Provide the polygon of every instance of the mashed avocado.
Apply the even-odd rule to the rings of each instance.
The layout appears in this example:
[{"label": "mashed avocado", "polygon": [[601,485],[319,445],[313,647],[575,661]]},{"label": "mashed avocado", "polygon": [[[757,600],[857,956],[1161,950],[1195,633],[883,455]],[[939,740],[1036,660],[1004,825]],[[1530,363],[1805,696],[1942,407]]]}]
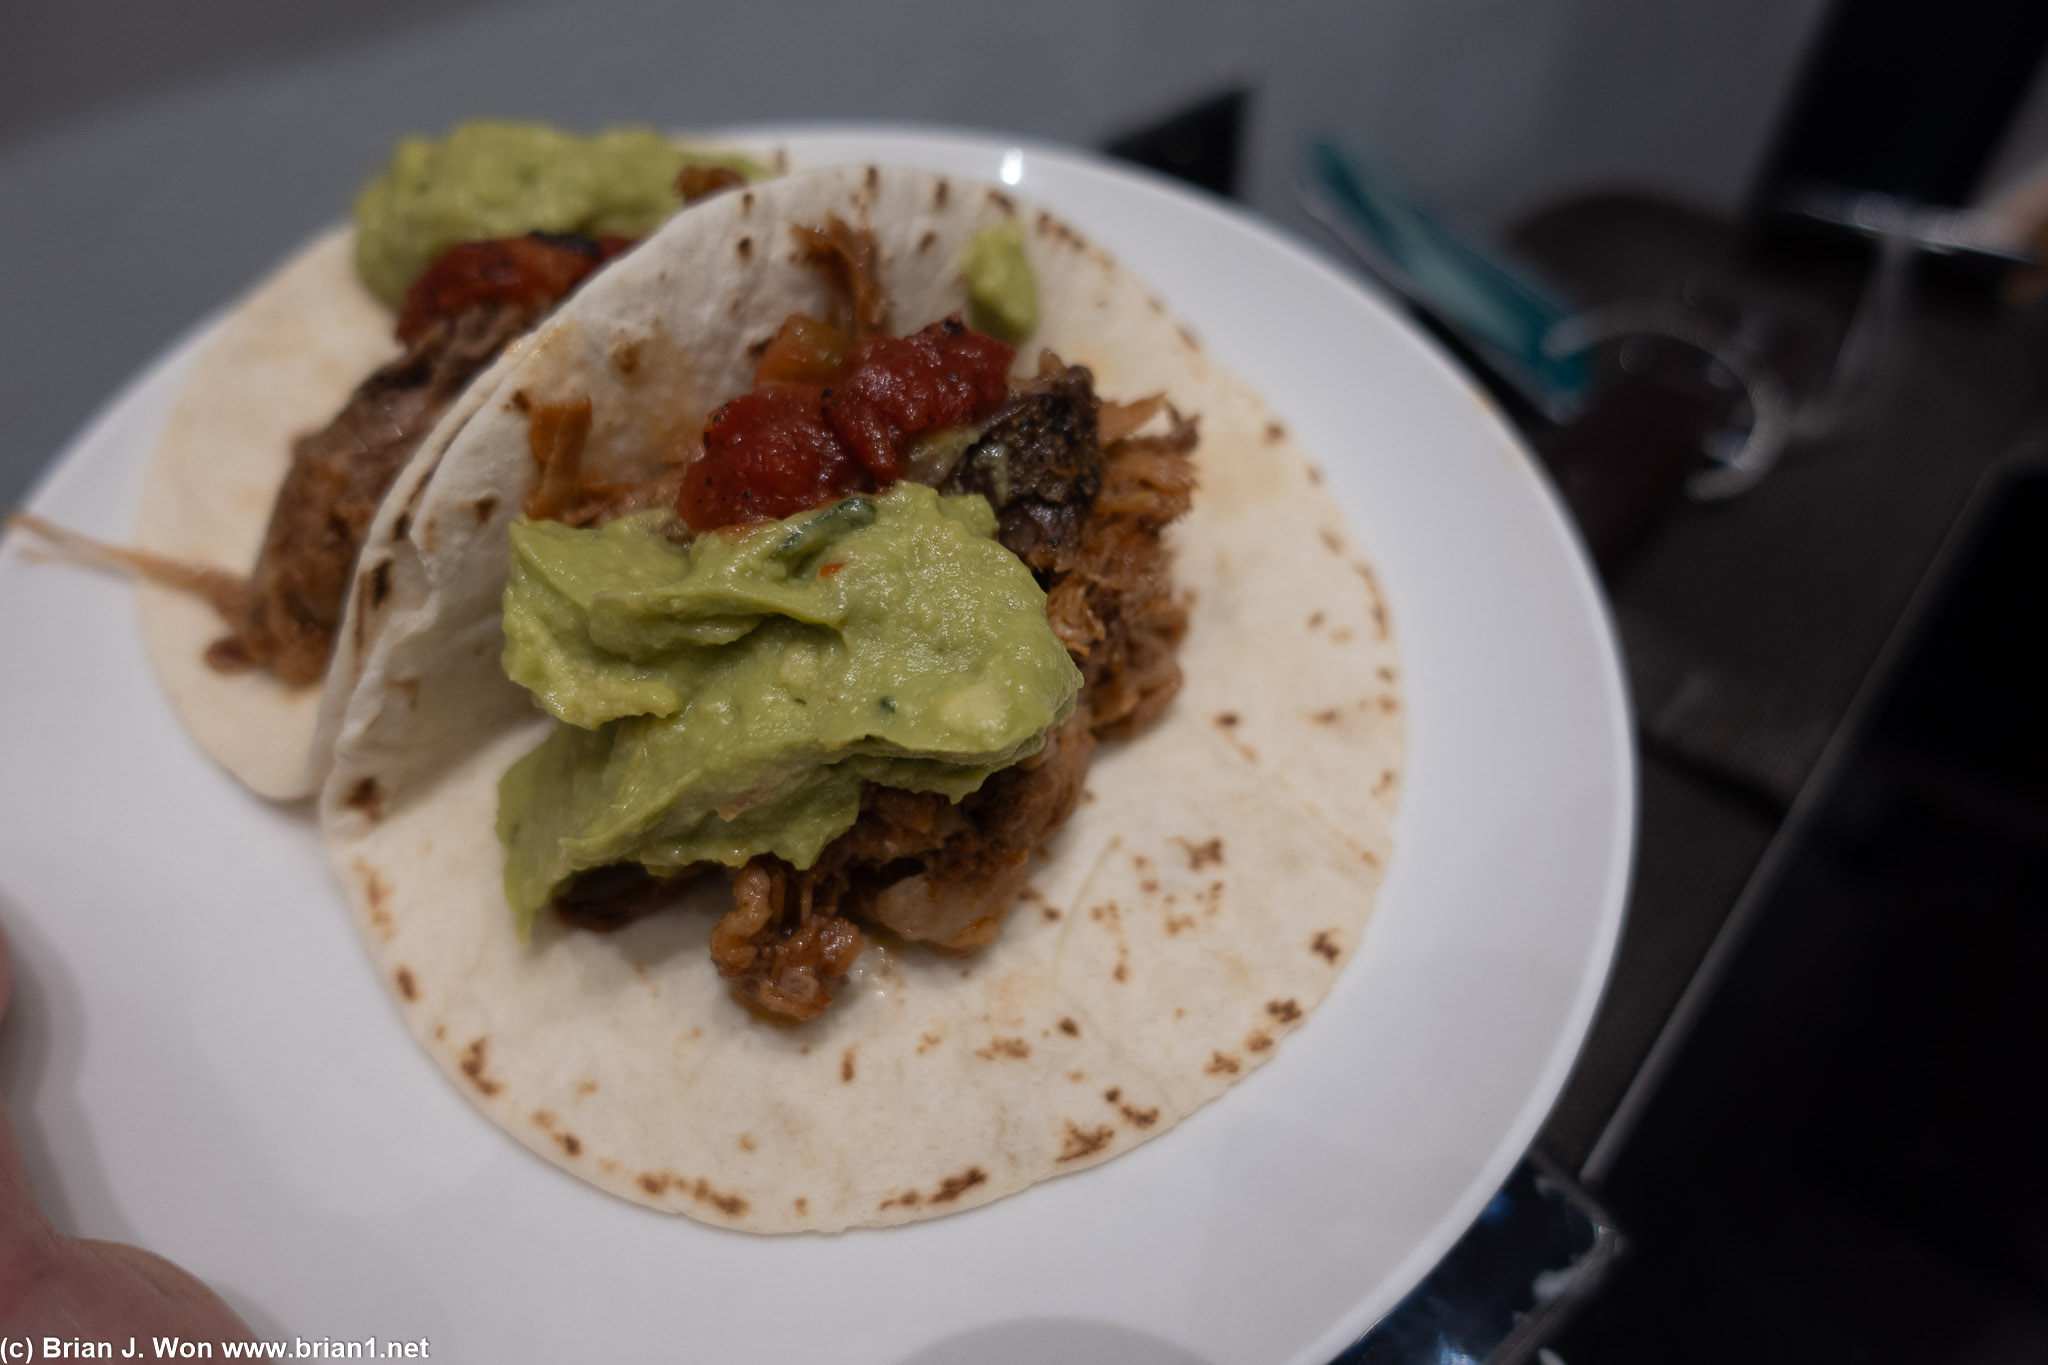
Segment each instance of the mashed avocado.
[{"label": "mashed avocado", "polygon": [[1035,277],[1025,252],[1023,223],[1013,218],[995,227],[979,230],[973,236],[960,266],[969,288],[969,322],[976,328],[1016,345],[1034,330],[1037,322],[1037,289]]},{"label": "mashed avocado", "polygon": [[857,496],[780,522],[705,534],[684,548],[667,539],[667,513],[636,514],[593,531],[524,520],[512,527],[513,572],[504,597],[505,670],[559,720],[554,732],[501,779],[498,832],[508,851],[504,886],[522,932],[576,871],[632,860],[660,874],[706,860],[733,866],[769,852],[803,868],[855,821],[863,782],[965,797],[994,772],[1039,750],[1045,731],[1070,714],[1082,679],[1047,622],[1044,596],[1024,564],[994,540],[995,517],[981,496],[948,497],[904,481],[882,496]]},{"label": "mashed avocado", "polygon": [[618,129],[584,139],[542,125],[475,122],[458,126],[444,142],[413,138],[401,141],[389,165],[363,189],[356,202],[356,254],[359,273],[372,292],[396,309],[413,281],[439,254],[462,242],[516,236],[535,230],[644,237],[681,204],[674,182],[685,164],[724,165],[752,179],[766,172],[745,157],[688,151],[647,129]]}]

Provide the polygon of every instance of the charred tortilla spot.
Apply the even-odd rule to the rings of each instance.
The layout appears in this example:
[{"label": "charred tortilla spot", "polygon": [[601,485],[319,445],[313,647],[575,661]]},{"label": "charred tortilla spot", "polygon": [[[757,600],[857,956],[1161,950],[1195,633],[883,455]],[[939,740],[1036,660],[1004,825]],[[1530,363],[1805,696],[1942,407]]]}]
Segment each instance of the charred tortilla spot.
[{"label": "charred tortilla spot", "polygon": [[740,1148],[745,1151],[750,1152],[757,1150],[758,1144],[752,1133],[742,1133],[737,1141]]},{"label": "charred tortilla spot", "polygon": [[390,685],[393,691],[406,696],[409,709],[416,711],[419,705],[421,682],[418,677],[392,678]]},{"label": "charred tortilla spot", "polygon": [[1246,1050],[1253,1053],[1262,1052],[1269,1049],[1273,1046],[1273,1040],[1270,1035],[1262,1031],[1254,1030],[1247,1038],[1244,1045]]},{"label": "charred tortilla spot", "polygon": [[876,191],[879,187],[879,170],[877,166],[870,165],[865,168],[863,180],[864,187],[871,193]]},{"label": "charred tortilla spot", "polygon": [[1390,769],[1381,771],[1371,790],[1372,795],[1377,796],[1385,793],[1394,783],[1397,775]]},{"label": "charred tortilla spot", "polygon": [[464,1050],[458,1066],[464,1075],[478,1091],[487,1097],[494,1097],[501,1089],[501,1083],[486,1075],[488,1039],[484,1036],[479,1036],[470,1042]]},{"label": "charred tortilla spot", "polygon": [[1159,1111],[1157,1107],[1139,1108],[1125,1104],[1119,1108],[1122,1116],[1135,1127],[1142,1130],[1151,1126],[1159,1118]]},{"label": "charred tortilla spot", "polygon": [[1201,348],[1200,343],[1195,334],[1184,325],[1179,325],[1176,329],[1180,337],[1190,350],[1200,353]]},{"label": "charred tortilla spot", "polygon": [[1120,983],[1126,982],[1129,976],[1128,961],[1121,948],[1118,961],[1112,973],[1113,979]]},{"label": "charred tortilla spot", "polygon": [[937,232],[928,229],[921,237],[916,248],[917,254],[921,255],[926,253],[937,241]]},{"label": "charred tortilla spot", "polygon": [[396,969],[394,978],[397,988],[404,999],[409,1003],[418,999],[418,986],[413,973],[407,967],[401,966]]},{"label": "charred tortilla spot", "polygon": [[637,374],[641,364],[642,357],[640,343],[634,340],[622,340],[613,346],[609,353],[609,357],[614,368],[622,377],[630,378]]},{"label": "charred tortilla spot", "polygon": [[1268,422],[1264,430],[1264,436],[1267,443],[1276,443],[1284,439],[1286,435],[1285,427],[1278,420]]},{"label": "charred tortilla spot", "polygon": [[949,182],[942,177],[935,184],[933,194],[933,205],[935,209],[943,209],[948,201],[950,190]]},{"label": "charred tortilla spot", "polygon": [[531,410],[532,402],[525,390],[521,389],[516,391],[510,396],[509,406],[514,410],[523,414],[527,413]]},{"label": "charred tortilla spot", "polygon": [[1311,718],[1315,723],[1323,725],[1334,725],[1340,720],[1340,713],[1337,709],[1333,708],[1313,713]]},{"label": "charred tortilla spot", "polygon": [[1122,1094],[1120,1087],[1112,1087],[1104,1091],[1103,1097],[1106,1103],[1115,1104],[1120,1102]]},{"label": "charred tortilla spot", "polygon": [[1306,476],[1312,485],[1321,486],[1324,480],[1322,472],[1318,466],[1312,464],[1305,467]]},{"label": "charred tortilla spot", "polygon": [[404,542],[408,540],[411,526],[411,515],[409,511],[405,511],[398,514],[394,521],[392,534],[395,541]]},{"label": "charred tortilla spot", "polygon": [[598,1088],[597,1082],[587,1078],[578,1082],[576,1089],[576,1095],[580,1098],[595,1092]]},{"label": "charred tortilla spot", "polygon": [[487,494],[478,498],[472,505],[472,510],[479,527],[487,525],[499,504],[498,496],[491,494]]},{"label": "charred tortilla spot", "polygon": [[1063,1016],[1058,1021],[1056,1025],[1059,1031],[1069,1036],[1078,1036],[1080,1031],[1078,1025],[1071,1017]]},{"label": "charred tortilla spot", "polygon": [[651,1196],[658,1197],[665,1193],[668,1182],[665,1176],[655,1173],[642,1173],[637,1182],[644,1191]]},{"label": "charred tortilla spot", "polygon": [[1238,713],[1231,711],[1225,711],[1215,715],[1214,722],[1217,726],[1226,729],[1232,729],[1240,724],[1241,718]]},{"label": "charred tortilla spot", "polygon": [[1296,1001],[1292,998],[1270,1000],[1265,1007],[1268,1014],[1283,1024],[1293,1022],[1301,1018],[1302,1012]]},{"label": "charred tortilla spot", "polygon": [[1350,643],[1355,634],[1348,628],[1339,628],[1331,632],[1330,638],[1333,643],[1341,645]]},{"label": "charred tortilla spot", "polygon": [[1319,629],[1325,622],[1326,616],[1323,611],[1319,610],[1311,614],[1308,620],[1308,628],[1312,630]]},{"label": "charred tortilla spot", "polygon": [[793,1200],[793,1206],[796,1212],[800,1215],[806,1215],[808,1211],[808,1201],[806,1197],[798,1197]]},{"label": "charred tortilla spot", "polygon": [[381,607],[388,596],[390,587],[391,560],[383,559],[370,571],[368,594],[372,608]]},{"label": "charred tortilla spot", "polygon": [[993,1060],[999,1057],[1018,1059],[1029,1058],[1030,1050],[1028,1043],[1020,1037],[993,1037],[987,1047],[976,1050],[976,1055],[986,1059]]},{"label": "charred tortilla spot", "polygon": [[1237,1075],[1241,1070],[1241,1062],[1236,1057],[1216,1050],[1204,1068],[1205,1074],[1220,1075]]},{"label": "charred tortilla spot", "polygon": [[1174,840],[1182,845],[1187,857],[1189,870],[1199,870],[1212,864],[1222,865],[1225,860],[1223,840],[1217,835],[1199,843],[1183,838]]},{"label": "charred tortilla spot", "polygon": [[742,261],[751,261],[753,254],[753,239],[749,236],[741,236],[736,245],[737,254]]},{"label": "charred tortilla spot", "polygon": [[1332,935],[1332,931],[1325,930],[1316,932],[1311,943],[1311,951],[1322,957],[1334,966],[1340,954],[1340,950]]},{"label": "charred tortilla spot", "polygon": [[1085,1158],[1100,1151],[1114,1139],[1115,1130],[1106,1124],[1084,1129],[1071,1120],[1065,1122],[1062,1148],[1056,1162],[1065,1163]]},{"label": "charred tortilla spot", "polygon": [[1048,905],[1041,909],[1042,917],[1047,921],[1058,921],[1063,915],[1059,908]]},{"label": "charred tortilla spot", "polygon": [[1331,553],[1341,555],[1344,550],[1342,536],[1336,531],[1327,527],[1319,529],[1318,534],[1321,541]]},{"label": "charred tortilla spot", "polygon": [[840,1078],[843,1083],[849,1083],[855,1079],[856,1071],[856,1058],[858,1044],[848,1046],[843,1052],[840,1064]]},{"label": "charred tortilla spot", "polygon": [[369,776],[360,780],[350,791],[344,802],[347,807],[357,812],[372,823],[380,822],[384,815],[384,793],[376,776]]},{"label": "charred tortilla spot", "polygon": [[387,903],[390,889],[377,872],[358,858],[354,866],[362,881],[367,915],[380,938],[388,943],[395,935],[397,926],[390,915]]},{"label": "charred tortilla spot", "polygon": [[1015,202],[1008,196],[1000,191],[990,189],[987,193],[988,202],[994,205],[1007,215],[1015,217],[1016,209]]},{"label": "charred tortilla spot", "polygon": [[[743,216],[750,213],[755,201],[755,197],[752,190],[743,192],[741,203],[741,212]],[[797,1203],[801,1204],[805,1201],[799,1200]]]},{"label": "charred tortilla spot", "polygon": [[930,1202],[934,1204],[951,1203],[966,1191],[987,1181],[989,1176],[978,1166],[971,1166],[959,1174],[947,1177],[941,1182],[939,1188],[931,1197]]},{"label": "charred tortilla spot", "polygon": [[699,1203],[708,1203],[730,1217],[738,1217],[745,1213],[749,1206],[745,1199],[733,1194],[719,1192],[702,1179],[697,1179],[690,1188],[693,1196]]},{"label": "charred tortilla spot", "polygon": [[553,1135],[562,1148],[567,1156],[574,1157],[579,1156],[582,1151],[582,1143],[573,1133],[564,1132]]},{"label": "charred tortilla spot", "polygon": [[943,1043],[943,1034],[923,1033],[920,1037],[920,1041],[916,1051],[920,1056],[929,1049],[938,1046]]},{"label": "charred tortilla spot", "polygon": [[917,1190],[912,1189],[884,1199],[877,1205],[878,1211],[900,1206],[907,1207],[916,1207],[922,1200],[921,1194]]},{"label": "charred tortilla spot", "polygon": [[534,1124],[545,1130],[552,1130],[557,1120],[552,1111],[545,1109],[538,1109],[531,1115],[531,1119]]}]

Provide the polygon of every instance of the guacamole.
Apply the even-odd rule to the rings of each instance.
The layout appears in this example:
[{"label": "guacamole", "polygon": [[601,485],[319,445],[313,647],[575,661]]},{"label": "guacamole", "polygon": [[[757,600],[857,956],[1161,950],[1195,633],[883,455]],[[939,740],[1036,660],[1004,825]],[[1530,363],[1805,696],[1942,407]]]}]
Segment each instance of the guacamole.
[{"label": "guacamole", "polygon": [[682,204],[674,183],[685,164],[726,166],[753,180],[766,172],[746,157],[688,151],[647,129],[616,129],[585,139],[535,124],[475,122],[458,126],[444,142],[409,137],[400,143],[389,165],[362,190],[355,205],[358,272],[371,291],[393,308],[401,306],[407,288],[436,257],[458,243],[543,231],[642,237]]},{"label": "guacamole", "polygon": [[498,832],[507,849],[505,888],[523,934],[572,874],[629,860],[663,875],[706,860],[733,866],[772,853],[803,869],[856,820],[863,782],[963,798],[994,772],[1039,750],[1046,731],[1071,713],[1082,679],[1047,622],[1044,595],[1023,563],[994,540],[996,518],[981,496],[946,497],[907,480],[883,495],[860,495],[777,522],[704,534],[685,547],[669,539],[669,513],[638,513],[593,530],[523,520],[512,527],[513,572],[504,597],[505,670],[558,720],[554,732],[501,779]]},{"label": "guacamole", "polygon": [[999,225],[975,232],[959,266],[969,288],[969,320],[972,326],[1015,345],[1034,331],[1037,320],[1037,282],[1024,248],[1025,238],[1023,223],[1013,218]]}]

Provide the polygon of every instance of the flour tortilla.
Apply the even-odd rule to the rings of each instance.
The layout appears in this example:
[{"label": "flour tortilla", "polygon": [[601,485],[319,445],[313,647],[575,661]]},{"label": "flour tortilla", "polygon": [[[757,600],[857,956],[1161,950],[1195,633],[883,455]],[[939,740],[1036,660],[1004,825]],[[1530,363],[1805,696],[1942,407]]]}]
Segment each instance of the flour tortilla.
[{"label": "flour tortilla", "polygon": [[[963,1210],[1113,1157],[1161,1133],[1264,1062],[1327,993],[1359,941],[1386,863],[1403,755],[1402,707],[1387,605],[1307,458],[1253,395],[1216,367],[1133,277],[1065,226],[993,189],[910,171],[833,168],[720,197],[681,219],[587,287],[530,342],[487,403],[413,489],[385,504],[363,564],[388,564],[390,594],[375,610],[359,594],[347,630],[366,641],[359,681],[331,718],[336,758],[320,802],[324,832],[371,958],[420,1043],[476,1106],[534,1151],[610,1193],[728,1227],[768,1233],[892,1224]],[[1177,582],[1193,599],[1182,694],[1136,739],[1099,748],[1083,804],[1035,865],[1032,889],[990,946],[969,958],[876,943],[825,1015],[799,1027],[771,1024],[736,1004],[705,953],[709,928],[730,897],[716,884],[613,935],[565,930],[545,915],[530,944],[518,943],[501,888],[502,852],[493,834],[497,779],[547,724],[499,670],[499,598],[508,570],[507,527],[533,474],[518,402],[591,397],[594,457],[627,458],[750,385],[751,353],[792,310],[821,314],[830,302],[816,271],[799,263],[789,230],[837,214],[876,233],[898,332],[921,326],[962,306],[956,261],[974,229],[1022,215],[1041,292],[1041,329],[1018,363],[1030,369],[1038,344],[1094,369],[1100,394],[1126,400],[1161,391],[1202,423],[1195,510],[1173,530]]]},{"label": "flour tortilla", "polygon": [[[353,263],[353,229],[337,226],[315,238],[235,305],[197,362],[165,427],[145,481],[134,541],[139,548],[182,561],[245,573],[256,563],[277,494],[290,466],[294,439],[325,427],[366,377],[401,353],[393,337],[394,316],[361,284]],[[154,668],[180,719],[201,749],[256,793],[279,802],[305,799],[318,791],[326,751],[315,743],[323,685],[287,686],[265,669],[224,674],[205,663],[206,648],[229,632],[216,611],[197,596],[142,578],[137,585],[139,614]],[[420,448],[423,454],[466,421],[491,390],[488,368],[455,403]]]},{"label": "flour tortilla", "polygon": [[[246,573],[257,558],[276,494],[290,464],[293,438],[325,426],[367,374],[396,355],[392,316],[358,281],[352,263],[352,232],[340,227],[317,237],[236,305],[199,359],[166,425],[145,483],[135,538],[137,547],[184,561]],[[217,614],[203,599],[145,580],[138,584],[139,610],[150,656],[179,717],[200,747],[254,791],[278,801],[310,797],[317,785],[311,758],[320,687],[288,687],[264,670],[225,675],[206,665],[205,650],[228,632]]]}]

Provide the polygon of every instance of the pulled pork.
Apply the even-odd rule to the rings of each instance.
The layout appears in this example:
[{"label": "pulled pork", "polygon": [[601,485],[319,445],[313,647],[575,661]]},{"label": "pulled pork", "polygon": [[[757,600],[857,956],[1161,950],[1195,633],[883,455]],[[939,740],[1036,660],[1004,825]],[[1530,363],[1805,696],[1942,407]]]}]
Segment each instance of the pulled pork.
[{"label": "pulled pork", "polygon": [[106,545],[24,514],[10,519],[84,561],[111,564],[209,601],[231,631],[207,649],[207,663],[223,673],[264,667],[289,686],[317,683],[325,673],[363,539],[385,493],[420,444],[467,385],[512,339],[534,325],[577,285],[632,242],[624,238],[534,233],[524,237],[460,244],[439,257],[410,289],[396,332],[405,352],[361,383],[325,429],[294,441],[291,464],[276,497],[257,564],[249,576],[136,550]]},{"label": "pulled pork", "polygon": [[[1029,861],[1077,806],[1098,739],[1128,735],[1154,717],[1178,691],[1181,675],[1174,653],[1188,626],[1185,606],[1174,597],[1163,530],[1191,505],[1196,427],[1157,397],[1126,405],[1102,403],[1090,371],[1043,351],[1034,377],[1012,382],[974,440],[938,481],[946,493],[982,493],[998,513],[998,539],[1029,567],[1047,594],[1049,623],[1084,675],[1074,714],[1048,734],[1039,753],[999,772],[958,804],[941,795],[869,786],[854,824],[804,870],[766,855],[731,873],[734,905],[713,930],[710,956],[741,999],[782,1018],[807,1021],[823,1010],[865,942],[857,921],[948,952],[970,952],[993,939],[1011,905],[1028,884]],[[874,281],[874,239],[832,218],[824,230],[796,229],[799,245],[838,282],[841,299],[835,327],[845,334],[874,335],[889,309]],[[614,928],[659,905],[661,884],[619,868],[580,876],[554,906],[565,922],[588,928]],[[546,470],[553,462],[541,452],[544,422],[535,414],[535,454]],[[1164,415],[1163,433],[1140,435]],[[584,506],[567,490],[561,506]]]}]

